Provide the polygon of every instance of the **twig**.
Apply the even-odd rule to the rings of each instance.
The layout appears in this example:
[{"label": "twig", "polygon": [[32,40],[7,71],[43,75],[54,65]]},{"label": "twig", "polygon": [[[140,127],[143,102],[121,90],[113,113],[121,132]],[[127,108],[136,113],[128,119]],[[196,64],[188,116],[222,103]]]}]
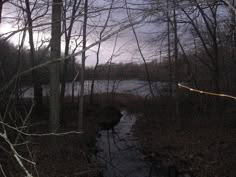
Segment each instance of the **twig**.
[{"label": "twig", "polygon": [[230,9],[234,11],[234,12],[236,16],[236,8],[227,0],[223,0],[230,8]]},{"label": "twig", "polygon": [[73,176],[76,175],[76,176],[79,175],[79,176],[82,175],[87,174],[91,172],[96,172],[100,170],[101,169],[95,168],[97,169],[93,169],[84,171],[78,173],[74,173]]},{"label": "twig", "polygon": [[23,164],[22,160],[21,159],[25,160],[26,161],[35,165],[35,163],[29,160],[24,158],[18,154],[13,145],[9,140],[7,136],[6,132],[2,133],[0,133],[0,136],[7,142],[11,149],[13,153],[13,155],[16,160],[21,167],[24,171],[26,173],[26,177],[33,177],[32,174],[30,174],[28,170],[27,170]]},{"label": "twig", "polygon": [[[23,122],[23,126],[21,127],[25,127],[21,129],[23,129],[27,127],[29,127],[25,125],[28,120],[30,117],[34,107],[34,103],[33,103],[29,111],[26,116],[22,122]],[[17,143],[19,139],[21,134],[19,133],[16,138],[15,141],[15,145]],[[19,129],[19,128],[20,127],[16,128]]]},{"label": "twig", "polygon": [[184,88],[192,92],[195,92],[208,95],[216,96],[220,97],[224,97],[236,100],[236,97],[235,96],[219,93],[217,93],[206,91],[201,90],[192,88],[182,84],[178,83],[178,85],[179,87]]},{"label": "twig", "polygon": [[85,132],[71,131],[59,133],[47,133],[39,134],[31,133],[27,133],[22,131],[17,128],[7,124],[2,121],[0,121],[0,125],[1,123],[2,125],[7,127],[11,129],[16,131],[17,132],[26,136],[35,136],[39,137],[46,136],[62,136],[72,134],[81,134]]},{"label": "twig", "polygon": [[6,177],[6,175],[3,169],[1,164],[0,163],[0,168],[2,173],[4,177]]}]

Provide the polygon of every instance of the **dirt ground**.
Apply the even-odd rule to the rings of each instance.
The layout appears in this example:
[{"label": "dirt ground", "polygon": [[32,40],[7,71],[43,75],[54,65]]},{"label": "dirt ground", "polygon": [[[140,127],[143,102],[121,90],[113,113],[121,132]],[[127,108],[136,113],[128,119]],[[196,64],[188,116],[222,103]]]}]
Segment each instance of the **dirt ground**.
[{"label": "dirt ground", "polygon": [[168,120],[169,113],[167,107],[164,111],[165,106],[156,105],[154,106],[156,110],[162,110],[157,112],[156,111],[140,116],[135,127],[135,133],[139,140],[143,148],[145,154],[152,159],[160,160],[164,166],[175,165],[179,172],[186,172],[195,177],[236,177],[236,150],[235,152],[236,144],[236,122],[235,118],[236,114],[235,109],[236,111],[235,103],[229,105],[227,110],[224,110],[224,113],[220,120],[216,120],[213,116],[207,117],[199,117],[200,114],[196,113],[196,111],[194,116],[191,112],[185,111],[189,114],[182,114],[182,119],[185,124],[182,128],[175,128],[176,121],[172,121]]}]

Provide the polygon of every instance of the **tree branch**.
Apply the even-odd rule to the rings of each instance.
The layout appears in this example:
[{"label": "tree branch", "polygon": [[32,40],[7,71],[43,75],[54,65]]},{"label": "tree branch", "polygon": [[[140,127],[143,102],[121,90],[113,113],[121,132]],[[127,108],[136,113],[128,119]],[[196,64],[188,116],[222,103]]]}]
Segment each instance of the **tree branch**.
[{"label": "tree branch", "polygon": [[206,91],[201,90],[192,88],[188,86],[178,83],[178,85],[180,88],[184,88],[192,92],[196,92],[199,93],[213,96],[224,97],[236,100],[236,97],[234,96],[225,94],[212,92]]}]

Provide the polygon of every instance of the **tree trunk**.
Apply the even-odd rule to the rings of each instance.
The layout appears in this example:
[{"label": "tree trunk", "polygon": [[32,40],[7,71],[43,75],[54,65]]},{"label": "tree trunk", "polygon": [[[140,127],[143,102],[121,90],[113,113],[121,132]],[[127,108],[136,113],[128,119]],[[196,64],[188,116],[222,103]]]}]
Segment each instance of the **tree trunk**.
[{"label": "tree trunk", "polygon": [[80,90],[79,109],[79,113],[78,126],[79,131],[83,131],[83,122],[84,98],[84,77],[85,65],[86,53],[85,49],[86,47],[87,31],[86,33],[87,25],[87,18],[88,4],[88,0],[85,0],[84,9],[84,14],[83,31],[83,50],[82,57],[81,70],[80,77],[81,75],[80,82],[81,87]]},{"label": "tree trunk", "polygon": [[138,37],[135,30],[134,26],[130,26],[132,27],[132,29],[135,39],[139,52],[144,63],[144,64],[146,75],[147,80],[149,88],[150,93],[153,98],[155,96],[153,91],[151,78],[150,75],[147,63],[142,51],[141,48]]},{"label": "tree trunk", "polygon": [[171,93],[173,93],[172,88],[172,73],[173,75],[172,70],[172,64],[171,57],[171,53],[170,49],[171,51],[171,47],[170,44],[171,46],[170,37],[170,24],[169,9],[168,11],[169,7],[169,0],[167,0],[167,11],[168,9],[167,16],[168,20],[167,25],[168,35],[167,33],[168,37],[167,35],[168,39],[168,57],[169,73],[169,79],[168,83],[169,87],[169,94],[171,98],[173,94]]},{"label": "tree trunk", "polygon": [[[58,62],[55,62],[50,65],[50,126],[52,132],[56,132],[60,126],[60,83],[59,79],[60,71],[59,65],[60,66]],[[53,0],[52,11],[52,21],[51,42],[51,60],[54,60],[60,57],[60,52],[61,52],[60,48],[61,42],[61,14],[62,0]]]},{"label": "tree trunk", "polygon": [[[30,4],[29,0],[25,0],[26,10],[27,17],[28,23],[28,29],[29,39],[30,49],[31,67],[34,67],[36,65],[35,62],[36,59],[35,54],[35,50],[33,34],[33,23],[31,15],[31,11]],[[42,89],[39,79],[38,81],[38,77],[37,70],[32,70],[32,79],[34,91],[34,100],[36,108],[36,109],[40,106],[42,105]]]},{"label": "tree trunk", "polygon": [[5,1],[1,0],[0,1],[0,24],[1,22],[2,17],[1,19],[2,16],[2,14],[3,2]]},{"label": "tree trunk", "polygon": [[[94,86],[95,81],[95,77],[97,69],[99,62],[99,57],[100,53],[101,43],[100,44],[99,42],[97,51],[96,56],[96,62],[93,72],[93,76],[91,85],[90,100],[91,105],[93,102]],[[99,35],[99,40],[101,40],[103,36],[103,34],[107,26],[110,16],[111,11],[113,4],[114,0],[112,0],[110,8],[108,14],[107,18],[103,27]]]},{"label": "tree trunk", "polygon": [[[71,38],[72,31],[75,20],[76,13],[78,10],[80,6],[81,2],[81,0],[74,0],[73,5],[70,22],[67,30],[67,26],[66,9],[64,12],[64,23],[65,39],[65,53],[64,55],[65,57],[69,55],[69,50]],[[61,109],[61,116],[63,112],[63,110],[64,100],[66,84],[66,76],[68,68],[68,64],[69,60],[65,60],[63,63],[63,69],[61,75],[61,92],[60,96],[62,108]]]},{"label": "tree trunk", "polygon": [[175,116],[177,128],[181,128],[181,119],[179,115],[179,97],[178,82],[178,78],[179,80],[178,75],[178,31],[177,27],[176,12],[176,0],[174,0],[174,10],[173,8],[174,12],[173,16],[174,30],[174,63],[175,61],[174,72],[175,76],[174,80],[175,84],[175,90],[176,88],[175,92],[176,96],[175,94]]}]

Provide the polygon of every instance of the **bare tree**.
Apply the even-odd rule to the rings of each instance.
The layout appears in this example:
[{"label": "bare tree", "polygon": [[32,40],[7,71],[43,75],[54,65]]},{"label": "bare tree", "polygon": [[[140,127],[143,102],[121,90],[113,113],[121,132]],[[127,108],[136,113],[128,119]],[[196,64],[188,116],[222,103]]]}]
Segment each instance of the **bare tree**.
[{"label": "bare tree", "polygon": [[[90,103],[94,102],[93,101],[94,85],[95,79],[94,79],[96,74],[98,65],[99,63],[100,52],[101,46],[101,42],[100,44],[99,42],[98,47],[96,54],[96,63],[94,67],[93,73],[93,77],[91,85],[90,99]],[[107,26],[109,21],[112,8],[114,0],[112,0],[108,13],[105,23],[102,28],[101,32],[99,34],[99,40],[101,40],[103,36],[103,34]]]},{"label": "bare tree", "polygon": [[86,50],[87,31],[88,9],[88,0],[85,0],[84,5],[84,14],[83,31],[83,46],[82,59],[80,75],[80,87],[79,104],[79,112],[78,127],[79,131],[82,131],[83,129],[83,122],[84,104],[84,75],[85,67],[86,53],[85,48]]},{"label": "bare tree", "polygon": [[171,46],[170,31],[171,33],[170,26],[170,22],[169,17],[170,19],[169,15],[170,17],[169,8],[169,0],[167,0],[167,13],[166,15],[168,19],[167,26],[167,31],[168,35],[167,33],[168,37],[167,35],[168,41],[168,59],[169,67],[168,65],[169,69],[169,91],[171,98],[173,93],[172,88],[172,75],[173,75],[172,71],[172,67],[171,54]]},{"label": "bare tree", "polygon": [[177,0],[173,0],[173,14],[174,34],[174,77],[175,89],[175,117],[177,121],[178,124],[177,125],[179,129],[181,125],[181,122],[179,112],[179,92],[178,88],[179,76],[178,55],[178,34],[177,19],[176,10],[177,4]]},{"label": "bare tree", "polygon": [[[218,23],[217,19],[218,7],[219,5],[216,3],[207,2],[202,4],[195,0],[193,0],[193,5],[195,6],[202,18],[203,24],[205,28],[203,29],[206,31],[201,31],[201,30],[198,25],[197,19],[194,19],[183,7],[182,10],[188,19],[201,43],[209,59],[209,60],[198,57],[200,61],[201,62],[206,66],[207,66],[209,70],[212,74],[212,79],[214,82],[214,87],[216,92],[220,92],[220,66],[219,49],[218,30]],[[207,8],[210,12],[206,13],[205,9]],[[195,11],[192,12],[195,13]]]},{"label": "bare tree", "polygon": [[[139,40],[135,29],[133,25],[132,26],[131,25],[132,29],[135,39],[138,49],[140,55],[143,61],[145,69],[147,79],[149,87],[150,92],[152,97],[154,97],[155,96],[153,92],[152,84],[150,75],[147,63],[145,57],[141,48]],[[130,22],[131,23],[132,23],[132,19],[129,9],[128,11],[127,1],[126,3],[127,15]]]},{"label": "bare tree", "polygon": [[61,48],[60,50],[61,44],[61,18],[62,4],[62,0],[53,0],[52,11],[52,19],[51,40],[51,60],[56,62],[50,63],[50,121],[51,131],[55,133],[58,129],[60,125],[60,83],[59,79],[60,71],[59,65],[60,63],[55,60],[60,57],[61,53]]},{"label": "bare tree", "polygon": [[[72,9],[69,20],[69,24],[67,24],[67,15],[68,11],[69,11],[67,6],[70,6],[68,2],[66,1],[65,1],[63,13],[64,15],[63,23],[65,40],[65,47],[64,56],[68,56],[69,54],[70,44],[72,35],[73,27],[76,21],[76,18],[78,18],[80,13],[79,8],[81,4],[81,0],[76,0],[72,2],[74,3],[73,4]],[[65,92],[65,82],[67,71],[68,60],[67,60],[63,62],[63,68],[61,76],[61,97],[60,95],[61,103],[62,106],[61,111],[63,108]]]},{"label": "bare tree", "polygon": [[[33,11],[31,8],[31,6],[33,6],[36,4],[32,5],[30,4],[29,0],[25,0],[25,3],[26,9],[25,9],[27,17],[27,23],[29,28],[28,29],[29,38],[30,50],[31,65],[33,68],[36,64],[36,58],[34,42],[33,31],[33,22],[32,15]],[[39,82],[38,77],[37,70],[32,70],[32,76],[34,91],[34,99],[37,109],[37,106],[41,106],[42,104],[42,90],[41,85]],[[45,15],[46,14],[48,10],[48,6],[47,5],[46,10],[41,16]],[[39,16],[36,17],[39,18]]]}]

